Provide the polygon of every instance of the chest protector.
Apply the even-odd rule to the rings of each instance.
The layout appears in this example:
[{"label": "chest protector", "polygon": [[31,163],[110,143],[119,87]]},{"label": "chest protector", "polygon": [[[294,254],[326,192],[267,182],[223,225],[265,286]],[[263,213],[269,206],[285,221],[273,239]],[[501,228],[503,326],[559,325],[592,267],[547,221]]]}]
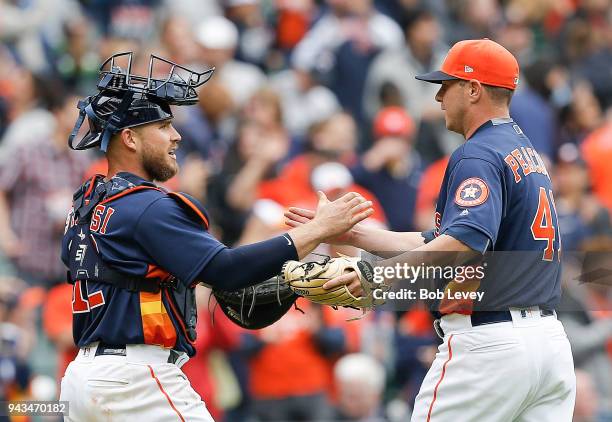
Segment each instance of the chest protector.
[{"label": "chest protector", "polygon": [[93,213],[97,205],[109,203],[126,195],[133,194],[146,189],[156,190],[176,200],[190,215],[194,219],[202,223],[205,229],[208,229],[208,217],[200,203],[185,193],[166,192],[148,181],[138,185],[127,183],[123,187],[114,180],[104,183],[99,180],[103,177],[98,175],[82,186],[73,196],[73,213],[69,222],[70,230],[67,234],[69,263],[68,282],[73,284],[77,281],[103,283],[133,292],[162,293],[170,305],[167,311],[173,314],[183,333],[191,344],[196,341],[197,308],[195,298],[195,286],[186,286],[170,274],[158,272],[162,274],[156,277],[135,276],[114,269],[101,259],[96,241],[90,231],[90,225]]}]

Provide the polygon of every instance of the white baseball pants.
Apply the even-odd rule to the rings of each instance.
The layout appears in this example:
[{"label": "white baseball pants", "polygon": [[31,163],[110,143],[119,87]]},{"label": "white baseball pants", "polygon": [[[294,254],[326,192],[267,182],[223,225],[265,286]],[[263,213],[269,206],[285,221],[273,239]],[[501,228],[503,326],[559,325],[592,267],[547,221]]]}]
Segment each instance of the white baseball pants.
[{"label": "white baseball pants", "polygon": [[423,382],[416,400],[412,418],[412,422],[513,422],[571,422],[575,400],[576,384],[571,349],[562,324],[553,316],[542,317],[537,307],[520,310],[511,309],[512,321],[473,327],[469,316],[455,314],[444,316],[439,323],[445,336],[434,361]]},{"label": "white baseball pants", "polygon": [[193,389],[189,381],[177,364],[168,363],[169,350],[157,346],[145,345],[127,345],[126,356],[103,355],[95,356],[97,344],[90,347],[82,348],[74,361],[70,363],[62,380],[60,400],[69,402],[69,414],[64,417],[65,422],[128,422],[162,422],[173,421],[214,422],[200,396]]}]

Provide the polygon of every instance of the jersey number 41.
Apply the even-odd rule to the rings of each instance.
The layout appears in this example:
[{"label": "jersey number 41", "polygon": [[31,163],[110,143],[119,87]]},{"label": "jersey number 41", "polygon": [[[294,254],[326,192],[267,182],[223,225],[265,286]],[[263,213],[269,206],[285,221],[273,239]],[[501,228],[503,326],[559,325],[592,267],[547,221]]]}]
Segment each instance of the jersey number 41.
[{"label": "jersey number 41", "polygon": [[547,241],[543,254],[543,260],[548,261],[553,261],[554,257],[554,240],[558,239],[557,259],[560,260],[561,252],[561,241],[557,226],[556,228],[553,223],[553,210],[555,215],[555,220],[557,220],[557,213],[552,192],[549,188],[548,193],[544,187],[540,187],[539,191],[538,208],[531,226],[531,230],[534,240]]}]

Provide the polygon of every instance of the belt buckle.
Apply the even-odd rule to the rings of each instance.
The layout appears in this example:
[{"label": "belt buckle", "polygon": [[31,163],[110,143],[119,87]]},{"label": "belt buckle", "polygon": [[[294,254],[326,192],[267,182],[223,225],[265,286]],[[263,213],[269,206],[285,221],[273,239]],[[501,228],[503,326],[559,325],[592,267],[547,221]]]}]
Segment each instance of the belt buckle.
[{"label": "belt buckle", "polygon": [[116,356],[121,356],[125,357],[127,353],[126,352],[126,345],[111,345],[99,343],[96,349],[95,356],[101,356],[105,355]]},{"label": "belt buckle", "polygon": [[442,329],[440,324],[441,320],[439,319],[435,319],[433,323],[434,329],[439,338],[444,339],[444,333]]}]

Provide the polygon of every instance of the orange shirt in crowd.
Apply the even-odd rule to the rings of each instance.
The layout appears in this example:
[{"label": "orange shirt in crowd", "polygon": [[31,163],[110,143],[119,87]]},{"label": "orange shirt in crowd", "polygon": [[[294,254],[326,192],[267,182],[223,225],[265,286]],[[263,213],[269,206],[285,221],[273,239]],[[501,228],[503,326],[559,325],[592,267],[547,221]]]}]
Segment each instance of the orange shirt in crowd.
[{"label": "orange shirt in crowd", "polygon": [[292,308],[278,321],[272,325],[256,332],[257,336],[266,343],[263,347],[250,361],[250,390],[255,399],[275,399],[290,396],[298,396],[326,392],[331,384],[329,369],[329,364],[326,359],[317,348],[313,335],[316,326],[319,322],[317,313],[313,310],[314,306],[309,301],[299,300],[298,305],[305,313]]},{"label": "orange shirt in crowd", "polygon": [[601,203],[612,213],[612,122],[593,132],[584,140],[581,146],[583,157],[587,164],[589,171],[593,191]]},{"label": "orange shirt in crowd", "polygon": [[431,164],[424,172],[419,187],[416,205],[417,212],[426,211],[435,206],[443,180],[449,157],[445,156]]},{"label": "orange shirt in crowd", "polygon": [[321,325],[342,329],[345,337],[345,352],[354,352],[358,350],[360,339],[360,324],[346,322],[347,318],[356,316],[343,310],[335,311],[328,306],[319,307],[305,300],[298,300],[298,306],[305,312],[303,313],[293,308],[276,323],[254,333],[267,344],[250,360],[251,377],[250,386],[254,399],[272,399],[321,393],[329,393],[332,388],[332,370],[334,362],[333,358],[322,355],[314,340],[314,334]]},{"label": "orange shirt in crowd", "polygon": [[[295,158],[287,164],[277,178],[267,181],[262,182],[258,187],[258,197],[272,200],[284,207],[294,206],[306,208],[314,208],[318,202],[318,197],[310,182],[311,168],[306,156],[302,155]],[[368,200],[373,202],[374,213],[370,218],[382,223],[386,221],[382,208],[372,193],[360,186],[353,184],[347,188],[347,191],[353,191],[358,193]]]},{"label": "orange shirt in crowd", "polygon": [[57,371],[58,381],[63,376],[68,365],[76,356],[78,349],[71,341],[72,337],[72,290],[73,286],[67,283],[63,283],[51,288],[47,293],[42,316],[43,324],[43,328],[46,334],[55,344],[59,354]]}]

